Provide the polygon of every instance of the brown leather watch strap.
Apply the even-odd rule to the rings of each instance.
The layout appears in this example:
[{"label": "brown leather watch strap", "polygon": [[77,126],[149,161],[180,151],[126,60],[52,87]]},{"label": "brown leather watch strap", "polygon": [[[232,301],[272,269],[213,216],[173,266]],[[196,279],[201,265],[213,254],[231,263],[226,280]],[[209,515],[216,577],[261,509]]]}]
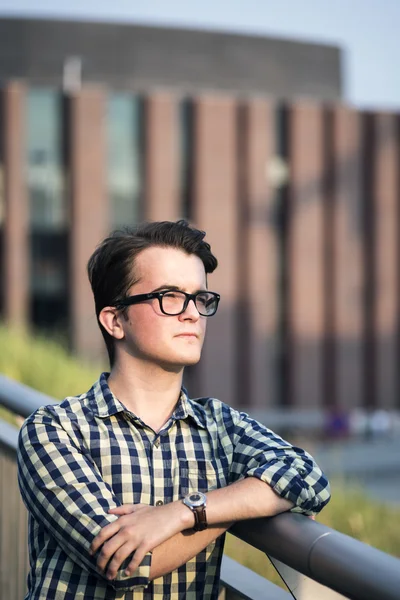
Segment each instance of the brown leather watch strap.
[{"label": "brown leather watch strap", "polygon": [[206,529],[207,529],[206,507],[205,506],[201,506],[199,507],[195,507],[193,510],[195,518],[195,525],[193,529],[196,531],[202,531]]}]

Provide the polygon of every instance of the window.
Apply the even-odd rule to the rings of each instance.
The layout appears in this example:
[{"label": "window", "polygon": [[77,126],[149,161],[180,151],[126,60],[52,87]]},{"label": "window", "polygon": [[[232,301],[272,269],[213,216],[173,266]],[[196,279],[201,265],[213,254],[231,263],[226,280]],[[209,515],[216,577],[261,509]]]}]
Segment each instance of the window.
[{"label": "window", "polygon": [[142,103],[139,98],[126,93],[120,93],[109,96],[108,106],[108,187],[110,196],[111,214],[111,222],[112,228],[116,228],[137,223],[141,216],[142,174]]},{"label": "window", "polygon": [[64,155],[64,131],[63,102],[61,94],[49,89],[32,88],[28,91],[26,108],[27,124],[27,183],[30,207],[30,283],[31,317],[32,324],[38,328],[64,333],[68,325],[68,228],[69,222],[65,186]]},{"label": "window", "polygon": [[275,169],[277,173],[275,188],[275,224],[277,231],[278,257],[278,312],[277,351],[277,404],[281,406],[290,405],[292,401],[290,385],[291,353],[290,324],[289,319],[290,285],[288,252],[290,207],[289,202],[289,181],[282,169],[277,167],[287,162],[289,150],[289,113],[286,104],[279,103],[275,109],[275,150],[276,164]]},{"label": "window", "polygon": [[62,99],[60,94],[51,90],[43,89],[31,89],[27,96],[27,142],[28,184],[30,199],[30,216],[32,229],[44,231],[64,230],[67,222],[67,206],[66,208],[63,171],[62,142]]},{"label": "window", "polygon": [[182,217],[190,220],[192,216],[193,166],[193,103],[191,99],[184,98],[180,101],[178,109],[179,113],[179,178],[181,209],[181,213]]}]

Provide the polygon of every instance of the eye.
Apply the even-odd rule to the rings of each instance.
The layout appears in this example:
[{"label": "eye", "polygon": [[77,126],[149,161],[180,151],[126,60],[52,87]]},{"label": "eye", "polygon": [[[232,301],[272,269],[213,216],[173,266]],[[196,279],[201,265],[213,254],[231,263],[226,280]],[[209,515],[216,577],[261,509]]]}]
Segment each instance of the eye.
[{"label": "eye", "polygon": [[209,301],[209,297],[208,294],[199,294],[197,297],[197,302],[203,306],[205,306],[207,305]]}]

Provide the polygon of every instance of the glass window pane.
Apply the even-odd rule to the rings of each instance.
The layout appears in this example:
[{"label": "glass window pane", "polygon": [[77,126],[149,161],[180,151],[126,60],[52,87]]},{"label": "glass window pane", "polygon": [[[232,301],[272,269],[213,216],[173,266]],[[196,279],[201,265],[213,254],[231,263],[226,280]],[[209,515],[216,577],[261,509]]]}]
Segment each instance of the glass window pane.
[{"label": "glass window pane", "polygon": [[[32,324],[40,329],[50,329],[59,334],[67,332],[68,326],[69,310],[68,306],[69,300],[68,291],[68,232],[46,232],[31,232],[30,291],[31,318]],[[51,306],[51,314],[49,311]]]},{"label": "glass window pane", "polygon": [[67,249],[67,233],[61,234],[57,232],[37,233],[33,232],[31,235],[31,294],[38,296],[64,296],[67,291],[67,271],[68,269],[66,247]]},{"label": "glass window pane", "polygon": [[59,333],[67,330],[68,310],[68,207],[66,201],[64,174],[63,138],[64,134],[63,101],[60,93],[49,89],[31,88],[27,94],[26,116],[27,120],[27,180],[30,208],[30,300],[32,325],[41,329],[50,329]]},{"label": "glass window pane", "polygon": [[5,199],[4,172],[4,168],[2,164],[0,162],[0,227],[1,227],[4,221],[5,215]]},{"label": "glass window pane", "polygon": [[179,116],[178,122],[179,130],[179,140],[180,144],[179,151],[179,181],[180,191],[181,213],[182,217],[190,220],[192,217],[192,197],[193,165],[193,104],[191,99],[186,98],[181,100],[178,106]]},{"label": "glass window pane", "polygon": [[142,161],[141,126],[142,104],[140,99],[129,94],[121,93],[110,95],[108,105],[108,187],[110,196],[111,212],[111,223],[113,228],[135,224],[140,218],[140,203],[142,188]]},{"label": "glass window pane", "polygon": [[33,88],[28,91],[27,98],[27,147],[28,187],[30,199],[30,216],[32,229],[39,230],[63,230],[67,222],[67,215],[63,174],[62,139],[63,120],[62,115],[62,99],[60,93],[50,90]]}]

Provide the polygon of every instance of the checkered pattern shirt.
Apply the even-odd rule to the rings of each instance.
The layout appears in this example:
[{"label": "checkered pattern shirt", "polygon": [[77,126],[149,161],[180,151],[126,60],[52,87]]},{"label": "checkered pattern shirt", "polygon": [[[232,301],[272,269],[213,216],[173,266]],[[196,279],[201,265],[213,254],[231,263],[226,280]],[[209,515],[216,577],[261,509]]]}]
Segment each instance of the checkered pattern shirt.
[{"label": "checkered pattern shirt", "polygon": [[19,482],[23,499],[29,511],[29,534],[30,568],[27,600],[114,600],[217,599],[224,536],[220,537],[187,563],[163,577],[150,581],[151,553],[147,554],[136,572],[129,577],[124,574],[125,561],[115,581],[109,582],[96,566],[96,557],[89,554],[90,544],[101,529],[118,517],[108,514],[109,509],[126,503],[142,503],[150,505],[173,502],[193,491],[207,492],[227,485],[247,476],[257,477],[269,484],[277,493],[295,504],[294,511],[315,514],[328,502],[330,495],[328,481],[310,455],[284,441],[260,423],[213,398],[189,399],[184,388],[172,417],[157,433],[121,404],[108,387],[107,374],[103,374],[89,391],[81,396],[67,398],[61,404],[42,407],[26,420],[20,432],[18,456]]}]

